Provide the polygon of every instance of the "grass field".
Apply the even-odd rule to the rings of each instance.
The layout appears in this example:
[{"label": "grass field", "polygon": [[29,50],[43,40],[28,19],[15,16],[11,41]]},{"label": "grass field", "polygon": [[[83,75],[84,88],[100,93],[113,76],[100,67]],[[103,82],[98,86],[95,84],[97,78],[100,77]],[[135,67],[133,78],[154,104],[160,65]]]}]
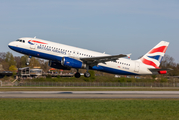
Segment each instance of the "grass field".
[{"label": "grass field", "polygon": [[151,100],[139,99],[134,100],[132,99],[0,99],[0,119],[5,120],[61,120],[179,120],[179,101],[172,99],[155,99]]}]

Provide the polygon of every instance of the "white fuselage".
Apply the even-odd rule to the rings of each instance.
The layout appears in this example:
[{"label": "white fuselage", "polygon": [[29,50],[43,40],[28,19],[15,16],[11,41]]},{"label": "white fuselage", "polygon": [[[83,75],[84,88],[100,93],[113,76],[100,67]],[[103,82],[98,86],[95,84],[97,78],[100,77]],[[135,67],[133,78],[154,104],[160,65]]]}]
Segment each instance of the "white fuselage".
[{"label": "white fuselage", "polygon": [[[48,41],[40,39],[34,38],[21,38],[16,41],[9,43],[9,47],[13,50],[26,55],[32,56],[49,60],[54,60],[61,61],[61,58],[64,57],[69,57],[77,59],[83,58],[107,56],[111,56],[108,54],[106,54],[89,50],[71,46],[66,45]],[[114,62],[115,61],[110,61],[103,63],[98,63],[98,65],[96,66],[92,66],[92,69],[106,72],[115,74],[130,75],[138,75],[151,74],[153,73],[147,69],[150,68],[154,68],[152,67],[144,64],[139,60],[132,60],[123,58],[119,58],[119,59]]]}]

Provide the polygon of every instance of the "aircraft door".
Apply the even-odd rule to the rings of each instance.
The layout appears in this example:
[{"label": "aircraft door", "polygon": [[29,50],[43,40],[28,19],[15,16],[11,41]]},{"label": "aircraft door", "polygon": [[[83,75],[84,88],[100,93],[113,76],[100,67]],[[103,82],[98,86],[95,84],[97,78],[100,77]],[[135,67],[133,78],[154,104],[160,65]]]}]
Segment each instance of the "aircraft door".
[{"label": "aircraft door", "polygon": [[36,48],[36,44],[31,44],[30,47],[31,49],[35,49]]},{"label": "aircraft door", "polygon": [[140,63],[139,62],[135,62],[135,67],[134,72],[139,72],[140,67]]}]

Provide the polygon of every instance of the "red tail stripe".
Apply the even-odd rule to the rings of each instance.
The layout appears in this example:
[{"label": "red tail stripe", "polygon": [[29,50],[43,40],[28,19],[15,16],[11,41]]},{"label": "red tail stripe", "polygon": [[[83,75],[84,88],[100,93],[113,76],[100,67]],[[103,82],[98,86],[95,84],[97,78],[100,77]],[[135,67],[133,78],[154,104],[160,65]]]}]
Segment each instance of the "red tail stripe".
[{"label": "red tail stripe", "polygon": [[141,59],[141,60],[144,64],[152,66],[156,68],[158,68],[158,67],[155,63],[144,58]]},{"label": "red tail stripe", "polygon": [[157,52],[160,52],[165,53],[166,52],[167,46],[163,46],[156,48],[152,49],[149,53],[150,54]]},{"label": "red tail stripe", "polygon": [[43,44],[48,44],[46,43],[34,40],[30,40],[28,41],[33,42]]}]

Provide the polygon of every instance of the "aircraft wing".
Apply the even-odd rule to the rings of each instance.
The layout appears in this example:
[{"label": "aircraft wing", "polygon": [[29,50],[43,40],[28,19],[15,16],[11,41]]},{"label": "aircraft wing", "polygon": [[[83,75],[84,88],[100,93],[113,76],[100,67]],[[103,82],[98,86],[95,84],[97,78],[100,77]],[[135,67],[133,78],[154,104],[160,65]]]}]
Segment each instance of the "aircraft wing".
[{"label": "aircraft wing", "polygon": [[98,64],[99,63],[104,63],[105,65],[105,62],[111,61],[115,61],[119,59],[119,58],[126,57],[130,57],[131,54],[125,55],[126,54],[122,54],[118,55],[107,56],[95,57],[83,58],[79,58],[87,64],[93,66]]}]

